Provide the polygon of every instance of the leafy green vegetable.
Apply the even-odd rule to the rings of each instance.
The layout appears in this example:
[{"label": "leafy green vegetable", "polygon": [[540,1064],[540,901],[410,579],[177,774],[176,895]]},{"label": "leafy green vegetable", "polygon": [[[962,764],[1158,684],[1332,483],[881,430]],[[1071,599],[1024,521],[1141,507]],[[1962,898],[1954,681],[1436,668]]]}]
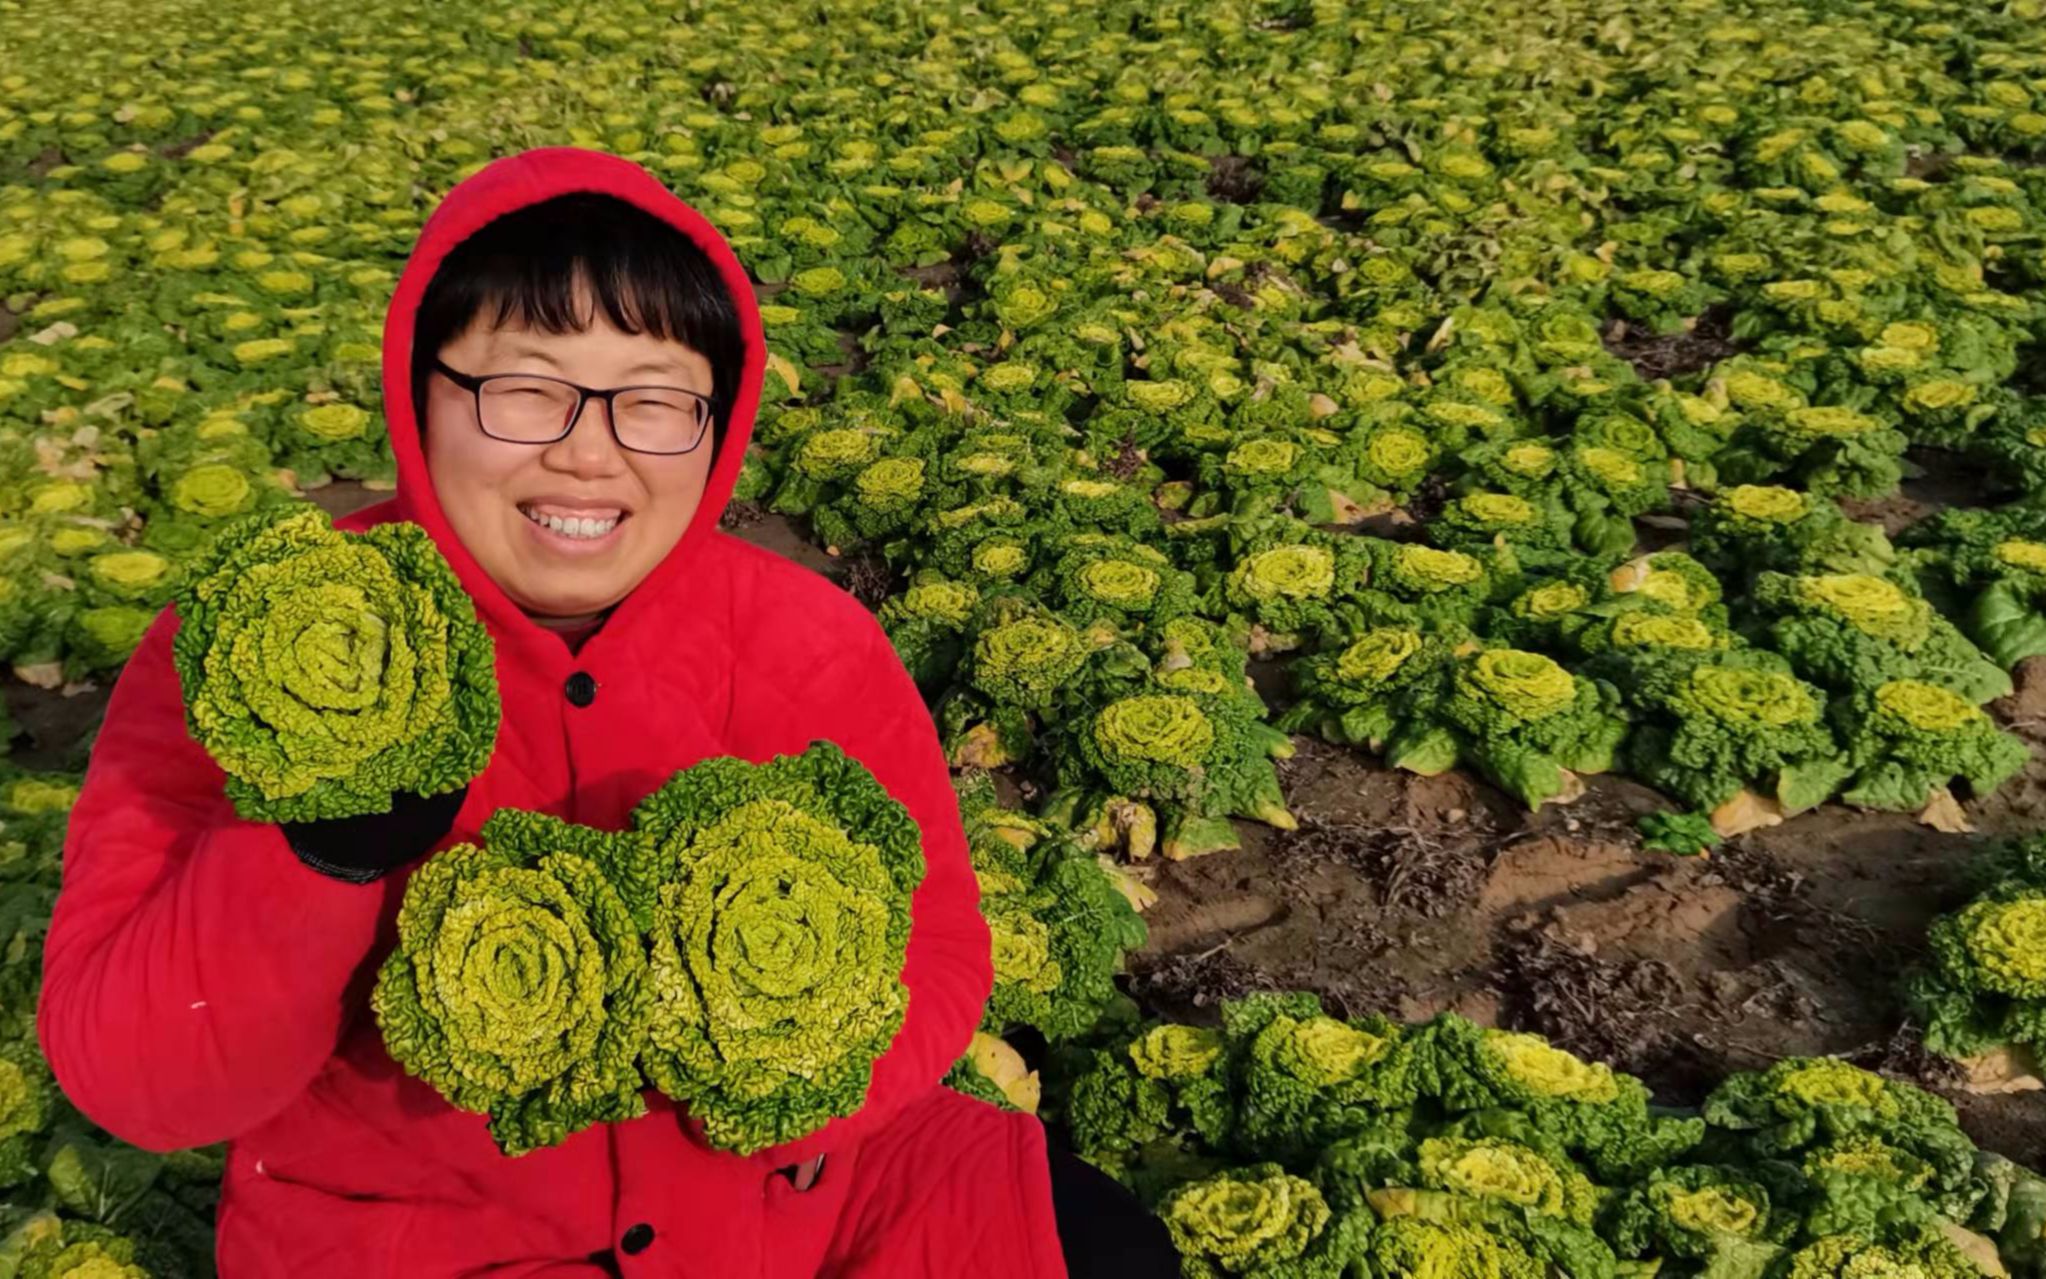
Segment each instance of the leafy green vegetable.
[{"label": "leafy green vegetable", "polygon": [[1357,1127],[1370,1125],[1383,1113],[1410,1107],[1415,1097],[1408,1046],[1401,1030],[1383,1018],[1371,1017],[1351,1022],[1325,1016],[1311,997],[1253,996],[1238,1001],[1225,1011],[1225,1029],[1231,1041],[1245,1045],[1237,1067],[1240,1092],[1239,1139],[1251,1149],[1290,1159],[1302,1158]]},{"label": "leafy green vegetable", "polygon": [[1996,510],[1948,510],[1910,529],[1908,544],[1918,549],[1914,563],[1932,590],[1953,596],[1949,612],[1972,639],[1998,664],[2008,669],[2024,659],[2046,653],[2046,619],[2040,608],[2046,597],[2046,514],[2022,506]]},{"label": "leafy green vegetable", "polygon": [[251,520],[220,539],[178,605],[180,626],[172,645],[192,733],[228,774],[228,794],[251,820],[329,819],[385,811],[397,791],[429,795],[456,789],[481,772],[493,748],[500,714],[491,642],[469,599],[423,529],[387,523],[360,535],[335,532],[319,510],[305,507],[281,518]]},{"label": "leafy green vegetable", "polygon": [[1045,824],[997,805],[992,780],[985,774],[962,775],[957,785],[981,894],[981,908],[993,936],[995,986],[982,1024],[998,1034],[1019,1026],[1032,1027],[1053,1041],[1078,1037],[1092,1030],[1119,996],[1113,981],[1122,969],[1124,953],[1142,946],[1147,930],[1128,899],[1095,858]]},{"label": "leafy green vegetable", "polygon": [[1483,1221],[1436,1220],[1424,1215],[1395,1214],[1369,1234],[1366,1255],[1371,1273],[1393,1279],[1419,1279],[1423,1276],[1451,1275],[1461,1279],[1535,1279],[1548,1272],[1545,1262]]},{"label": "leafy green vegetable", "polygon": [[36,1140],[48,1123],[59,1099],[52,1079],[34,1044],[24,1038],[0,1042],[0,1186],[12,1187],[28,1181],[36,1175]]},{"label": "leafy green vegetable", "polygon": [[1708,1096],[1702,1111],[1707,1122],[1730,1137],[1729,1147],[1752,1159],[1801,1155],[1870,1136],[1923,1162],[1931,1169],[1930,1181],[1936,1188],[1959,1191],[1973,1180],[1974,1151],[1950,1104],[1914,1086],[1887,1079],[1843,1061],[1827,1058],[1786,1058],[1765,1070],[1730,1075]]},{"label": "leafy green vegetable", "polygon": [[1537,1131],[1586,1158],[1601,1177],[1632,1177],[1681,1155],[1703,1137],[1703,1124],[1652,1115],[1645,1087],[1599,1063],[1586,1062],[1530,1034],[1483,1029],[1459,1017],[1444,1015],[1428,1025],[1416,1047],[1416,1063],[1422,1094],[1437,1097],[1448,1110],[1461,1111],[1507,1106],[1522,1112]]},{"label": "leafy green vegetable", "polygon": [[1330,741],[1381,750],[1408,716],[1425,716],[1439,700],[1450,656],[1446,646],[1414,629],[1392,626],[1367,629],[1340,646],[1299,660],[1293,668],[1300,697],[1273,725],[1285,732],[1311,728]]},{"label": "leafy green vegetable", "polygon": [[1139,641],[1112,641],[1099,650],[1087,679],[1064,689],[1056,727],[1058,789],[1047,803],[1046,814],[1071,823],[1085,817],[1098,825],[1109,810],[1125,810],[1113,823],[1128,828],[1133,804],[1146,810],[1140,824],[1158,829],[1166,856],[1177,859],[1237,846],[1227,819],[1233,815],[1288,829],[1297,823],[1285,804],[1273,761],[1292,755],[1291,740],[1263,720],[1264,706],[1248,685],[1244,653],[1219,626],[1193,618],[1179,618],[1144,633]]},{"label": "leafy green vegetable", "polygon": [[1420,1183],[1430,1188],[1513,1204],[1532,1213],[1559,1218],[1588,1227],[1601,1201],[1598,1189],[1559,1148],[1543,1143],[1531,1144],[1498,1137],[1429,1137],[1420,1143],[1417,1157]]},{"label": "leafy green vegetable", "polygon": [[1895,490],[1901,478],[1900,460],[1907,445],[1906,436],[1876,416],[1844,405],[1809,404],[1759,405],[1735,434],[1731,449],[1714,458],[1721,479],[1749,483],[1789,477],[1812,496],[1882,497]]},{"label": "leafy green vegetable", "polygon": [[1874,1243],[1847,1233],[1822,1237],[1791,1256],[1783,1273],[1786,1279],[1831,1279],[1849,1276],[1925,1275],[1930,1279],[1972,1279],[1981,1274],[1979,1267],[1957,1246],[1938,1233],[1930,1230],[1908,1236],[1896,1244]]},{"label": "leafy green vegetable", "polygon": [[536,814],[502,809],[485,824],[481,845],[457,844],[427,859],[408,881],[398,920],[398,944],[380,969],[371,1002],[388,1051],[408,1072],[432,1084],[453,1106],[490,1116],[492,1136],[505,1153],[514,1155],[559,1142],[581,1128],[644,1114],[638,1063],[658,987],[650,982],[646,945],[609,869],[618,861],[614,837]]},{"label": "leafy green vegetable", "polygon": [[999,622],[980,631],[966,657],[965,676],[973,687],[997,703],[1005,703],[1029,710],[1042,710],[1049,706],[1085,662],[1089,649],[1080,631],[1054,614],[1020,616]]},{"label": "leafy green vegetable", "polygon": [[1436,725],[1405,727],[1389,748],[1388,760],[1404,767],[1417,756],[1434,763],[1430,732],[1446,733],[1455,743],[1455,757],[1464,759],[1531,808],[1570,793],[1571,774],[1594,774],[1609,770],[1626,728],[1615,689],[1575,676],[1546,656],[1509,649],[1496,649],[1472,654],[1458,661]]},{"label": "leafy green vegetable", "polygon": [[1108,702],[1076,726],[1073,755],[1115,793],[1179,804],[1210,815],[1240,814],[1277,825],[1292,826],[1270,761],[1275,750],[1287,749],[1253,718],[1242,696],[1212,696],[1190,692],[1140,693]]},{"label": "leafy green vegetable", "polygon": [[922,571],[904,592],[885,601],[879,616],[899,657],[921,687],[928,691],[943,688],[951,679],[963,655],[966,635],[980,602],[980,592],[970,584],[949,579],[933,570]]},{"label": "leafy green vegetable", "polygon": [[1838,693],[1866,692],[1889,680],[1920,680],[1947,687],[1976,705],[2010,693],[2010,678],[1910,588],[1894,579],[1867,574],[1811,574],[1796,576],[1764,572],[1756,581],[1750,605],[1771,644],[1786,656],[1799,674]]},{"label": "leafy green vegetable", "polygon": [[862,1106],[875,1062],[900,1029],[909,994],[900,977],[910,929],[910,899],[925,870],[916,822],[865,769],[830,743],[818,742],[802,753],[756,765],[734,758],[708,759],[678,774],[634,809],[631,866],[656,876],[651,906],[645,1041],[638,1057],[650,1082],[686,1105],[713,1145],[745,1154],[800,1138]]},{"label": "leafy green vegetable", "polygon": [[1355,595],[1369,574],[1369,566],[1351,538],[1338,538],[1288,524],[1251,539],[1220,586],[1224,606],[1277,633],[1308,637],[1338,629],[1341,606]]},{"label": "leafy green vegetable", "polygon": [[1768,1189],[1735,1168],[1700,1165],[1657,1168],[1612,1205],[1604,1230],[1619,1254],[1630,1257],[1658,1254],[1703,1262],[1742,1245],[1784,1243],[1796,1219],[1774,1208]]},{"label": "leafy green vegetable", "polygon": [[1929,1048],[1955,1056],[1968,1056],[2006,1043],[2036,1047],[2046,1043],[2046,885],[2011,880],[1992,888],[1955,913],[1935,919],[1928,931],[1931,964],[1911,982],[1911,991]]},{"label": "leafy green vegetable", "polygon": [[1624,752],[1630,772],[1698,809],[1713,809],[1749,787],[1780,797],[1794,810],[1808,807],[1822,799],[1846,775],[1839,748],[1824,721],[1825,701],[1820,691],[1782,670],[1758,663],[1706,662],[1641,678],[1630,699],[1635,707],[1634,729]]},{"label": "leafy green vegetable", "polygon": [[1336,1220],[1318,1190],[1309,1181],[1287,1174],[1274,1163],[1224,1173],[1208,1181],[1190,1183],[1172,1192],[1159,1210],[1181,1254],[1188,1279],[1217,1279],[1226,1275],[1250,1276],[1254,1279],[1337,1279],[1354,1264],[1357,1232],[1348,1219]]},{"label": "leafy green vegetable", "polygon": [[1164,623],[1193,611],[1195,604],[1194,576],[1177,567],[1163,552],[1148,544],[1090,532],[1067,538],[1063,554],[1051,565],[1041,595],[1066,618],[1083,625],[1103,619],[1129,626]]},{"label": "leafy green vegetable", "polygon": [[1764,485],[1736,485],[1717,494],[1711,504],[1696,513],[1691,522],[1690,550],[1701,562],[1724,577],[1738,581],[1757,572],[1806,573],[1883,573],[1897,556],[1880,526],[1849,520],[1835,502],[1790,488]]},{"label": "leafy green vegetable", "polygon": [[1689,857],[1701,856],[1724,841],[1710,820],[1704,814],[1656,812],[1642,815],[1637,821],[1645,849]]},{"label": "leafy green vegetable", "polygon": [[1856,692],[1834,705],[1833,720],[1852,772],[1841,798],[1857,806],[1902,811],[1919,811],[1958,776],[1976,796],[1986,796],[2022,768],[2030,756],[2022,740],[1997,728],[1987,714],[1950,688],[1917,680],[1897,679]]}]

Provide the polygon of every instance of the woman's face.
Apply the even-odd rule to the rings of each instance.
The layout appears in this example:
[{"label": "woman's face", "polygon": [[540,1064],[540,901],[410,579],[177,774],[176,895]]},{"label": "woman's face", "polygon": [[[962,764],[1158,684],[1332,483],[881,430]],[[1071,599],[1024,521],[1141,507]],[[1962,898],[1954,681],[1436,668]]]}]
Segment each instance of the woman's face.
[{"label": "woman's face", "polygon": [[[712,432],[685,455],[654,455],[623,450],[610,431],[603,402],[587,400],[569,436],[545,446],[501,441],[481,433],[474,395],[436,371],[428,381],[424,444],[428,469],[439,502],[464,546],[507,595],[531,615],[573,619],[600,612],[628,595],[676,545],[702,500],[713,450]],[[681,342],[621,332],[583,297],[579,314],[594,314],[587,332],[559,335],[518,327],[489,328],[490,312],[439,351],[441,360],[456,371],[477,376],[512,372],[553,376],[595,388],[658,384],[713,394],[712,368],[704,356]]]}]

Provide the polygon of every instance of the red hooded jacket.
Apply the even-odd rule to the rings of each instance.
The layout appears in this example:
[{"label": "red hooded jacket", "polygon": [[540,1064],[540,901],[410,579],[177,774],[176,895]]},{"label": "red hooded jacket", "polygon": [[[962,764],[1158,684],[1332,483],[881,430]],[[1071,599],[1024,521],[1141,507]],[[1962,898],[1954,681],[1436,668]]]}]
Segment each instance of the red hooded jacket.
[{"label": "red hooded jacket", "polygon": [[[1063,1276],[1040,1125],[941,1089],[939,1079],[965,1048],[991,986],[990,948],[946,764],[926,707],[873,617],[827,580],[716,529],[746,453],[766,358],[757,306],[745,272],[716,229],[636,164],[592,151],[551,146],[500,159],[458,185],[429,217],[390,303],[384,331],[383,391],[400,480],[395,498],[342,522],[348,528],[411,519],[435,537],[495,638],[504,714],[496,749],[444,843],[472,839],[493,809],[511,805],[618,830],[634,804],[679,768],[718,753],[759,761],[828,738],[865,764],[920,822],[929,871],[913,900],[906,1025],[877,1065],[866,1108],[801,1141],[744,1158],[707,1148],[688,1135],[673,1105],[649,1090],[650,1113],[514,1159],[498,1153],[480,1116],[456,1110],[391,1061],[366,1003],[376,966],[390,947],[405,871],[363,887],[321,876],[297,861],[276,826],[238,820],[223,794],[223,774],[187,733],[170,648],[176,616],[161,616],[119,678],[70,823],[61,893],[47,941],[38,1035],[60,1086],[87,1116],[124,1140],[157,1150],[230,1142],[217,1252],[224,1279],[364,1279],[474,1275],[592,1279],[608,1273],[650,1277]],[[446,521],[427,474],[409,391],[415,309],[444,255],[493,217],[576,190],[620,196],[674,226],[710,255],[736,302],[747,347],[742,381],[702,504],[676,547],[579,651],[524,616],[464,549]],[[829,1154],[816,1185],[800,1192],[775,1169]],[[577,706],[564,691],[578,673],[595,678],[595,700]]]}]

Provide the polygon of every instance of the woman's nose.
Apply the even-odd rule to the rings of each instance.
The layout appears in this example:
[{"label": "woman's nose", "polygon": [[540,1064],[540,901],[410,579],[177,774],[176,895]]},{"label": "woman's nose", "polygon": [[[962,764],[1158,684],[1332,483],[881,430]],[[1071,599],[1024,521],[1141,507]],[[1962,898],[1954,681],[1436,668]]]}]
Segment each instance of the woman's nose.
[{"label": "woman's nose", "polygon": [[559,469],[572,473],[593,475],[614,473],[624,465],[623,451],[617,443],[608,416],[608,405],[592,396],[585,401],[568,434],[549,448],[549,462]]}]

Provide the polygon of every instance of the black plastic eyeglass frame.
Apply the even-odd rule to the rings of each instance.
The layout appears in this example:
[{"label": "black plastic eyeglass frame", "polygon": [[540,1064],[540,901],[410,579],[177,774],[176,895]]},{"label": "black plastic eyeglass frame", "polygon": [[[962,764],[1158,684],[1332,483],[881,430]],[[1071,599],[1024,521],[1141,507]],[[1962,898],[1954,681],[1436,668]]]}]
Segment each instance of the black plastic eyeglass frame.
[{"label": "black plastic eyeglass frame", "polygon": [[[717,399],[684,388],[659,384],[632,385],[605,389],[588,387],[560,378],[528,373],[477,375],[461,373],[435,357],[431,366],[474,396],[478,426],[487,437],[501,442],[542,445],[558,442],[571,433],[589,399],[596,398],[605,401],[607,424],[616,443],[628,451],[657,456],[678,456],[692,452],[701,445],[716,417]],[[511,377],[552,382],[573,389],[579,397],[558,435],[544,440],[510,439],[492,434],[483,425],[481,391],[484,384],[492,380]],[[694,398],[704,406],[698,417],[698,434],[686,448],[674,450],[649,450],[629,445],[619,435],[615,412],[614,396],[634,390],[656,390],[677,393]]]}]

